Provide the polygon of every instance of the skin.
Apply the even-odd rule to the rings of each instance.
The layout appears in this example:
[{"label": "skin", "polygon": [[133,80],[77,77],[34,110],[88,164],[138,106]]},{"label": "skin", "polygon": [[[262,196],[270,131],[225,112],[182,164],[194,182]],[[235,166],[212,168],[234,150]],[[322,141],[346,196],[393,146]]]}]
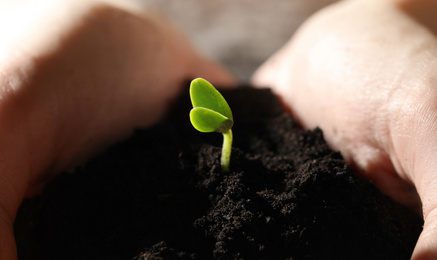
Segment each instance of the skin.
[{"label": "skin", "polygon": [[424,229],[417,243],[412,259],[437,259],[437,80],[437,15],[437,1],[421,0],[386,1],[382,0],[356,0],[340,2],[319,12],[307,21],[293,38],[255,73],[252,80],[256,86],[271,86],[291,112],[304,128],[321,127],[330,146],[339,151],[360,173],[374,181],[381,190],[401,202],[421,212],[424,218]]},{"label": "skin", "polygon": [[40,187],[54,174],[78,164],[107,145],[128,136],[135,127],[149,127],[162,117],[171,101],[180,91],[186,80],[198,77],[208,78],[213,84],[233,86],[234,78],[221,67],[198,54],[182,35],[169,23],[156,15],[139,13],[130,8],[126,9],[92,1],[40,1],[34,6],[12,6],[8,16],[0,16],[2,40],[0,44],[0,174],[0,260],[13,260],[17,258],[13,230],[13,222],[19,206],[24,197],[37,193]]},{"label": "skin", "polygon": [[[91,1],[64,0],[59,7],[55,1],[39,1],[36,6],[27,7],[28,13],[7,12],[0,17],[0,136],[0,259],[16,260],[16,252],[13,234],[13,221],[23,197],[37,193],[42,184],[54,174],[74,166],[109,144],[126,136],[136,127],[147,127],[156,123],[165,112],[169,103],[180,92],[181,81],[202,76],[217,85],[232,85],[234,80],[226,71],[199,55],[173,26],[155,15],[138,13],[135,7],[125,9]],[[329,144],[338,151],[365,176],[373,180],[380,189],[399,201],[423,213],[425,221],[424,230],[416,246],[413,259],[437,259],[437,183],[436,172],[437,116],[436,62],[437,48],[435,12],[436,0],[348,0],[332,6],[313,16],[285,46],[259,69],[252,79],[255,85],[272,87],[304,128],[321,127]]]}]

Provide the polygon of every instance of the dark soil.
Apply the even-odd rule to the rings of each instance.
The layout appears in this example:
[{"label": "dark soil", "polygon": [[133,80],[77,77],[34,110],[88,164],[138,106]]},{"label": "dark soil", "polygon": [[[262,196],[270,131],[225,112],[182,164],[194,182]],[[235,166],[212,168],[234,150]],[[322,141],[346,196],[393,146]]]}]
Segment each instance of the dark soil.
[{"label": "dark soil", "polygon": [[64,259],[133,259],[137,260],[154,259],[409,259],[422,226],[421,218],[380,193],[371,183],[356,176],[344,162],[340,154],[328,149],[320,130],[308,131],[300,130],[290,116],[282,111],[279,103],[269,90],[240,89],[222,92],[235,113],[234,142],[230,174],[223,174],[219,166],[221,135],[198,133],[190,124],[188,117],[191,106],[186,94],[177,102],[174,110],[163,123],[147,130],[138,130],[130,139],[116,145],[73,173],[63,173],[48,184],[42,195],[24,202],[18,214],[15,226],[20,260],[38,259],[53,260]]}]

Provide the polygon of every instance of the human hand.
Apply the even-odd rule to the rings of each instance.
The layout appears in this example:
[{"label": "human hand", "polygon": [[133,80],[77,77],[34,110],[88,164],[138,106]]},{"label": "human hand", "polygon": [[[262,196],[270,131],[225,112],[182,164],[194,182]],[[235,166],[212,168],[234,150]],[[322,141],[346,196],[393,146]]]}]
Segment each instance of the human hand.
[{"label": "human hand", "polygon": [[235,81],[224,69],[200,56],[180,33],[161,17],[135,9],[126,10],[109,5],[90,1],[36,1],[3,13],[0,17],[0,33],[2,37],[0,44],[0,161],[0,260],[16,260],[16,250],[13,235],[13,220],[24,196],[34,193],[50,175],[73,166],[94,152],[117,140],[126,136],[136,127],[147,127],[155,123],[162,117],[173,98],[180,92],[185,80],[197,77],[204,77],[219,85],[232,85]]},{"label": "human hand", "polygon": [[356,0],[341,2],[323,10],[310,19],[286,45],[260,68],[253,76],[253,84],[260,86],[270,86],[283,100],[300,124],[306,128],[321,127],[328,143],[333,149],[341,151],[346,160],[356,167],[363,175],[371,179],[381,190],[395,199],[415,209],[422,207],[424,228],[415,248],[413,259],[437,259],[437,79],[436,75],[437,67],[437,2],[429,0]]}]

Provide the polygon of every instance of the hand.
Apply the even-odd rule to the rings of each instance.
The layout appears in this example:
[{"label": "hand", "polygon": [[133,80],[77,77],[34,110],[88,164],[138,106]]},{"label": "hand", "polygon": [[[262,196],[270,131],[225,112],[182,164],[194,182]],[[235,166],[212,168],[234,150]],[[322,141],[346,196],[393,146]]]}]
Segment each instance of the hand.
[{"label": "hand", "polygon": [[0,260],[17,259],[13,232],[13,222],[18,208],[25,194],[33,194],[50,175],[73,166],[99,149],[127,135],[136,127],[147,127],[157,122],[164,114],[169,104],[179,92],[185,80],[197,77],[204,77],[219,85],[232,85],[235,81],[224,69],[200,56],[179,32],[165,20],[154,14],[145,14],[135,9],[126,10],[105,4],[88,1],[58,1],[54,0],[25,5],[1,16],[0,71]]},{"label": "hand", "polygon": [[425,224],[413,255],[413,259],[437,259],[437,61],[437,4],[434,0],[356,0],[341,2],[323,10],[308,20],[290,42],[264,64],[253,76],[253,83],[258,86],[271,86],[280,97],[303,127],[308,128],[321,127],[327,141],[332,148],[341,151],[346,160],[352,164],[364,175],[373,180],[380,189],[397,200],[413,208],[422,208]]}]

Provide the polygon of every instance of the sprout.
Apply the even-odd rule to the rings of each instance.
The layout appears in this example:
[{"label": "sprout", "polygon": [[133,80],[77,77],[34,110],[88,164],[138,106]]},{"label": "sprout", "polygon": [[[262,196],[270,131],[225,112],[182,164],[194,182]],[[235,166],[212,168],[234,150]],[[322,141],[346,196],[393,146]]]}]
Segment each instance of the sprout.
[{"label": "sprout", "polygon": [[223,97],[214,87],[211,83],[201,78],[197,78],[191,82],[190,91],[190,95],[193,108],[190,112],[190,120],[195,129],[201,132],[218,132],[223,134],[223,143],[221,161],[222,172],[228,172],[229,170],[230,159],[232,143],[232,138],[233,138],[231,129],[234,123],[231,109]]}]

